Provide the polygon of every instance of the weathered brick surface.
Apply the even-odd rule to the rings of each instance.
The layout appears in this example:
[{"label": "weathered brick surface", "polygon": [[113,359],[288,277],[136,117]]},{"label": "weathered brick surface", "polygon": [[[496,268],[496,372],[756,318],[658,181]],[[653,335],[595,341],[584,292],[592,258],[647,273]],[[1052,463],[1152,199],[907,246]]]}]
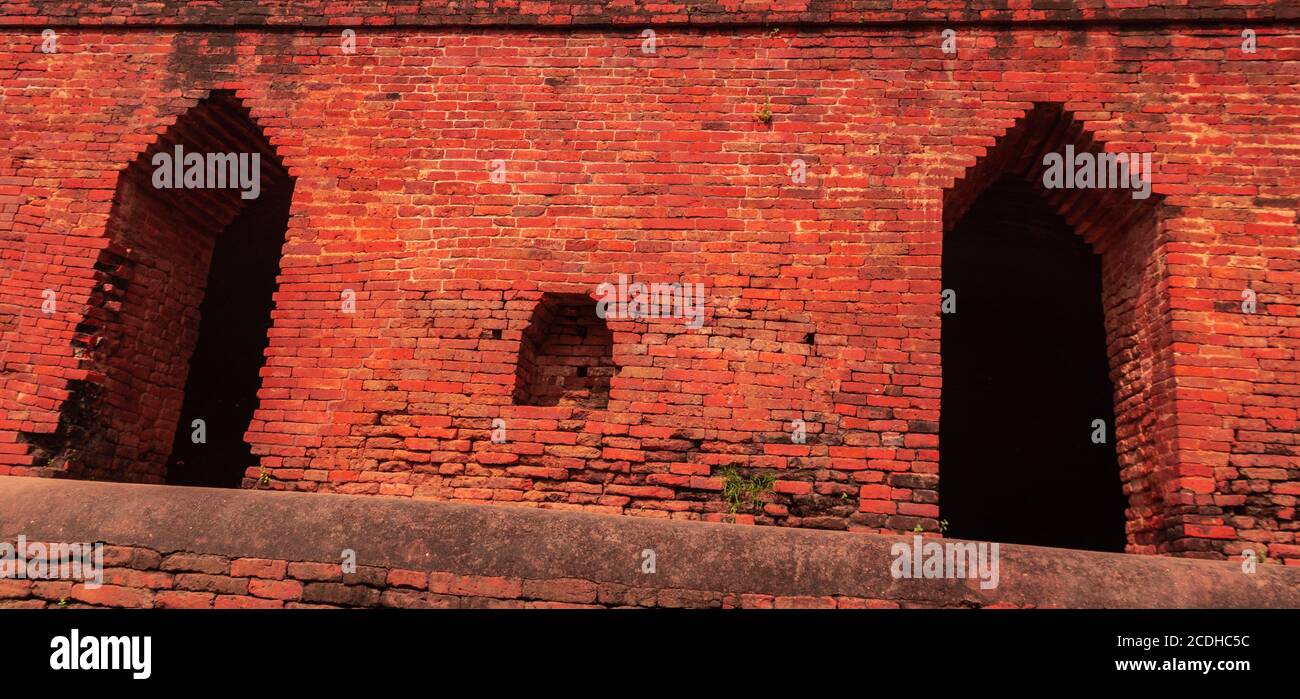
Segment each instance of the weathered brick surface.
[{"label": "weathered brick surface", "polygon": [[547,581],[525,581],[522,586],[521,596],[526,598],[564,602],[590,604],[596,602],[598,594],[598,586],[591,582],[580,580],[561,580]]},{"label": "weathered brick surface", "polygon": [[332,564],[316,563],[290,563],[287,567],[287,573],[292,578],[304,581],[330,581],[342,579],[342,572],[340,566]]},{"label": "weathered brick surface", "polygon": [[672,4],[634,0],[612,4],[598,0],[480,0],[470,4],[420,0],[384,0],[350,4],[344,12],[322,0],[299,0],[289,3],[266,0],[228,0],[217,5],[201,5],[175,0],[144,4],[123,0],[63,0],[57,3],[39,3],[28,0],[8,0],[0,4],[0,21],[38,26],[49,23],[94,25],[103,24],[265,26],[484,26],[575,26],[645,24],[715,25],[788,23],[896,23],[902,21],[1135,21],[1268,19],[1300,17],[1300,11],[1292,3],[1274,0],[1234,0],[1231,4],[1213,0],[1136,0],[1128,3],[1111,0],[1072,0],[1068,3],[1011,3],[995,0],[792,0],[776,3],[735,0],[704,0]]},{"label": "weathered brick surface", "polygon": [[[938,530],[943,484],[938,472],[940,245],[946,212],[975,190],[1017,121],[1041,105],[1063,108],[1093,147],[1155,153],[1156,214],[1138,227],[1090,237],[1103,251],[1120,457],[1130,498],[1128,551],[1225,558],[1260,543],[1277,559],[1297,559],[1300,458],[1297,212],[1300,202],[1297,8],[1294,3],[1073,2],[1068,7],[1010,8],[1004,3],[820,1],[776,4],[711,2],[680,6],[481,2],[471,9],[394,0],[341,15],[322,4],[116,2],[0,2],[0,475],[66,475],[159,482],[169,446],[210,236],[184,243],[165,235],[178,211],[137,192],[138,157],[165,144],[170,126],[203,131],[202,96],[232,89],[297,181],[257,412],[247,434],[258,460],[245,465],[248,488],[265,472],[275,489],[406,496],[709,521],[726,519],[718,470],[729,466],[777,474],[775,489],[745,522],[871,531]],[[705,327],[691,331],[678,319],[610,320],[612,375],[605,405],[516,405],[529,325],[544,294],[588,294],[620,272],[645,281],[704,282],[708,291]],[[569,343],[549,372],[574,369],[590,345]],[[958,29],[957,56],[940,52],[939,21]],[[114,354],[95,353],[108,322],[123,329]],[[42,26],[59,27],[59,52],[40,52]],[[340,27],[357,28],[356,54],[341,53]],[[227,219],[226,204],[211,201],[200,212],[214,224]],[[1076,212],[1129,213],[1085,200],[1066,207]],[[1239,312],[1244,288],[1260,295],[1257,314]],[[642,26],[657,26],[656,53],[643,53]],[[789,424],[805,420],[808,443],[790,444]],[[808,164],[807,183],[790,182],[793,160]],[[356,291],[356,313],[340,313],[340,294]],[[1245,27],[1257,33],[1258,52],[1241,51]],[[44,290],[54,290],[59,311],[41,313]],[[505,161],[506,182],[490,180],[492,161]],[[491,441],[495,419],[505,422],[507,442]],[[588,28],[539,32],[547,24]]]},{"label": "weathered brick surface", "polygon": [[428,576],[425,572],[404,570],[393,570],[388,573],[386,583],[391,586],[398,587],[411,588],[423,590],[428,588]]},{"label": "weathered brick surface", "polygon": [[188,553],[177,553],[163,559],[161,563],[161,569],[165,571],[178,571],[204,573],[214,575],[220,575],[230,572],[231,566],[230,561],[223,557]]},{"label": "weathered brick surface", "polygon": [[214,601],[213,607],[217,609],[273,609],[282,608],[284,604],[283,600],[267,599],[235,595],[218,595]]},{"label": "weathered brick surface", "polygon": [[379,600],[380,593],[372,588],[334,583],[308,583],[303,589],[301,595],[303,601],[349,607],[366,607],[375,606]]},{"label": "weathered brick surface", "polygon": [[27,580],[0,580],[0,599],[14,599],[27,597],[31,591],[32,582]]},{"label": "weathered brick surface", "polygon": [[233,577],[255,577],[270,580],[281,580],[286,576],[287,565],[284,561],[250,558],[241,558],[232,562],[230,572]]},{"label": "weathered brick surface", "polygon": [[248,591],[249,583],[248,579],[232,578],[226,576],[197,574],[181,574],[176,576],[175,585],[177,590],[197,591],[236,595],[241,595]]},{"label": "weathered brick surface", "polygon": [[91,588],[81,584],[72,586],[71,595],[72,599],[89,604],[114,607],[151,607],[153,603],[153,594],[149,588],[137,588],[108,585]]},{"label": "weathered brick surface", "polygon": [[212,606],[215,597],[212,593],[181,591],[160,591],[154,595],[154,607],[159,608],[207,608]]},{"label": "weathered brick surface", "polygon": [[249,585],[249,593],[256,597],[284,600],[300,599],[303,595],[303,584],[293,581],[271,580],[250,580]]}]

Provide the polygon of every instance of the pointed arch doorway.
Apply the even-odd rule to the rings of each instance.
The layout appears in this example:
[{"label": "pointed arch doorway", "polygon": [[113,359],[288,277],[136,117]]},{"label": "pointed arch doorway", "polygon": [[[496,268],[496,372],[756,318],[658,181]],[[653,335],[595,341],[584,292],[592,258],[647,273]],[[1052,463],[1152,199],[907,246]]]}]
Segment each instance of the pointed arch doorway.
[{"label": "pointed arch doorway", "polygon": [[1145,474],[1136,459],[1150,436],[1135,430],[1146,418],[1133,399],[1151,388],[1136,385],[1152,358],[1132,354],[1133,339],[1151,331],[1139,303],[1146,290],[1146,258],[1154,247],[1154,200],[1134,200],[1131,191],[1108,189],[1050,189],[1043,186],[1044,155],[1053,152],[1101,152],[1101,147],[1058,105],[1037,105],[1026,113],[944,196],[942,286],[956,303],[941,319],[940,511],[951,537],[1105,551],[1123,551],[1134,535],[1137,510],[1129,505],[1146,497]]},{"label": "pointed arch doorway", "polygon": [[73,347],[92,379],[71,385],[57,432],[44,447],[51,457],[64,459],[71,477],[236,487],[256,461],[243,438],[255,409],[294,181],[265,134],[233,91],[214,91],[188,110],[120,174],[106,228],[108,243],[95,260],[95,282]]}]

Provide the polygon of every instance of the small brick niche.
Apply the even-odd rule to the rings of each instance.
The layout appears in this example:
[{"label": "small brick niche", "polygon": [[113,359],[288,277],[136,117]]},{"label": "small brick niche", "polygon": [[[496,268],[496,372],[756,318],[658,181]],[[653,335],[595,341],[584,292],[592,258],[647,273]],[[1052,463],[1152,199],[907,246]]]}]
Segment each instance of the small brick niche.
[{"label": "small brick niche", "polygon": [[613,337],[605,322],[596,315],[596,302],[586,295],[547,293],[540,299],[524,332],[519,352],[513,401],[516,405],[539,406],[571,405],[592,409],[603,409],[608,405],[611,379],[616,372],[613,356]]}]

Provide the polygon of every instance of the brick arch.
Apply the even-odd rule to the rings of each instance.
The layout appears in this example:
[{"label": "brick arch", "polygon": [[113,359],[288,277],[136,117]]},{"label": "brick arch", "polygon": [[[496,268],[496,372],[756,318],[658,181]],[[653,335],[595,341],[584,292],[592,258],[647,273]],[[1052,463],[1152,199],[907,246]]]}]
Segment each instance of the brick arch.
[{"label": "brick arch", "polygon": [[153,125],[147,133],[154,136],[149,141],[133,140],[117,153],[128,160],[125,169],[140,166],[142,160],[158,151],[169,138],[174,142],[176,130],[186,128],[182,122],[215,107],[219,107],[233,118],[246,121],[256,127],[256,140],[261,143],[262,152],[274,154],[274,160],[283,174],[296,179],[300,165],[291,154],[292,145],[279,129],[268,126],[267,120],[255,115],[262,108],[258,104],[266,99],[259,90],[249,89],[243,82],[221,81],[210,87],[187,89],[172,95],[167,102],[142,115],[147,105],[140,105],[134,116],[138,118],[144,117]]},{"label": "brick arch", "polygon": [[[1172,331],[1163,257],[1164,234],[1161,223],[1171,214],[1154,191],[1147,200],[1134,199],[1129,189],[1047,189],[1043,184],[1044,154],[1063,153],[1068,145],[1077,153],[1105,154],[1107,147],[1061,104],[1037,103],[1020,115],[994,145],[943,192],[943,231],[950,232],[988,187],[1006,176],[1022,180],[1101,257],[1102,291],[1107,353],[1114,390],[1115,423],[1112,429],[1127,503],[1126,551],[1153,553],[1166,548],[1164,484],[1177,466]],[[944,495],[940,472],[940,504]]]},{"label": "brick arch", "polygon": [[283,115],[277,116],[273,107],[268,106],[264,88],[250,86],[242,80],[232,81],[218,81],[212,89],[203,90],[199,96],[199,103],[216,98],[234,101],[247,119],[257,126],[258,134],[275,155],[275,161],[288,177],[296,181],[306,165],[313,165],[315,161],[304,162],[303,149],[295,147],[292,137],[287,139],[285,126],[292,123],[291,119]]},{"label": "brick arch", "polygon": [[23,434],[36,463],[56,475],[96,479],[161,482],[165,475],[199,327],[200,310],[218,237],[250,206],[237,189],[159,189],[154,186],[154,156],[181,147],[185,153],[257,153],[260,158],[260,196],[291,197],[294,182],[277,153],[240,99],[229,90],[214,90],[181,114],[119,174],[104,235],[107,241],[95,259],[91,292],[72,342],[82,378],[70,381],[54,433]]}]

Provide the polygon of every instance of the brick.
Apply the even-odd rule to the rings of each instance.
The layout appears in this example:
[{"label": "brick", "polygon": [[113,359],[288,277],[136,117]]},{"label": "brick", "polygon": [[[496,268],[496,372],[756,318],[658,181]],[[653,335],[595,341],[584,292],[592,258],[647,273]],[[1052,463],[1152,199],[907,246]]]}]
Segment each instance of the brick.
[{"label": "brick", "polygon": [[676,589],[665,589],[658,592],[656,598],[656,605],[660,607],[675,608],[721,608],[721,597],[719,593],[704,591]]},{"label": "brick", "polygon": [[174,585],[175,589],[192,591],[209,592],[230,595],[242,595],[248,592],[249,579],[233,578],[226,576],[182,573],[175,576]]},{"label": "brick", "polygon": [[107,584],[126,587],[142,588],[158,590],[163,589],[170,589],[173,585],[173,576],[167,573],[116,568],[109,568],[104,571],[103,582]]},{"label": "brick", "polygon": [[500,577],[463,576],[446,573],[435,572],[429,574],[429,590],[434,593],[464,596],[473,596],[511,599],[519,597],[522,592],[522,584],[521,580]]},{"label": "brick", "polygon": [[230,568],[230,561],[220,556],[185,553],[175,553],[163,559],[160,566],[163,571],[173,571],[202,573],[214,575],[220,575],[228,573]]},{"label": "brick", "polygon": [[605,605],[651,607],[655,606],[657,591],[650,587],[631,587],[614,583],[602,583],[597,586],[598,591],[597,601]]},{"label": "brick", "polygon": [[158,608],[211,608],[215,597],[214,593],[168,590],[157,592],[154,597],[154,606]]},{"label": "brick", "polygon": [[368,587],[335,583],[320,582],[306,584],[303,588],[301,597],[304,602],[322,603],[353,607],[364,607],[375,606],[379,603],[380,595],[378,591]]},{"label": "brick", "polygon": [[140,570],[150,570],[160,568],[162,557],[158,552],[144,548],[105,545],[103,551],[103,563],[105,567],[122,567]]},{"label": "brick", "polygon": [[305,581],[332,581],[341,580],[343,575],[341,565],[336,564],[295,562],[287,564],[287,574],[294,579]]},{"label": "brick", "polygon": [[0,599],[17,599],[26,598],[31,592],[32,581],[20,580],[0,579]]},{"label": "brick", "polygon": [[271,580],[280,580],[284,578],[287,570],[287,562],[279,560],[274,560],[254,558],[240,558],[232,561],[230,575],[234,577],[253,577]]},{"label": "brick", "polygon": [[81,584],[74,584],[70,595],[71,599],[93,605],[115,607],[148,608],[153,606],[153,593],[149,591],[109,585],[103,585],[93,589]]},{"label": "brick", "polygon": [[284,600],[293,600],[301,597],[303,590],[302,583],[294,581],[253,579],[248,582],[248,593],[255,597]]},{"label": "brick", "polygon": [[815,596],[777,596],[774,600],[774,607],[777,609],[832,609],[836,607],[836,601],[833,597]]},{"label": "brick", "polygon": [[253,597],[232,595],[218,595],[212,606],[217,609],[267,609],[282,608],[284,604],[283,600],[273,599],[262,599]]},{"label": "brick", "polygon": [[524,580],[522,584],[521,596],[528,599],[587,604],[595,602],[598,596],[598,588],[596,584],[584,580],[568,579],[557,579],[553,580]]},{"label": "brick", "polygon": [[428,589],[428,576],[425,572],[395,569],[388,572],[387,579],[387,585],[395,587],[401,587],[417,589],[419,590]]},{"label": "brick", "polygon": [[45,608],[50,605],[41,600],[30,599],[18,600],[8,600],[0,599],[0,609],[38,609]]},{"label": "brick", "polygon": [[433,594],[408,590],[386,590],[381,593],[379,606],[395,608],[424,608],[453,609],[459,607],[460,599],[454,596]]},{"label": "brick", "polygon": [[43,599],[55,601],[70,597],[74,583],[67,581],[31,581],[31,595]]}]

